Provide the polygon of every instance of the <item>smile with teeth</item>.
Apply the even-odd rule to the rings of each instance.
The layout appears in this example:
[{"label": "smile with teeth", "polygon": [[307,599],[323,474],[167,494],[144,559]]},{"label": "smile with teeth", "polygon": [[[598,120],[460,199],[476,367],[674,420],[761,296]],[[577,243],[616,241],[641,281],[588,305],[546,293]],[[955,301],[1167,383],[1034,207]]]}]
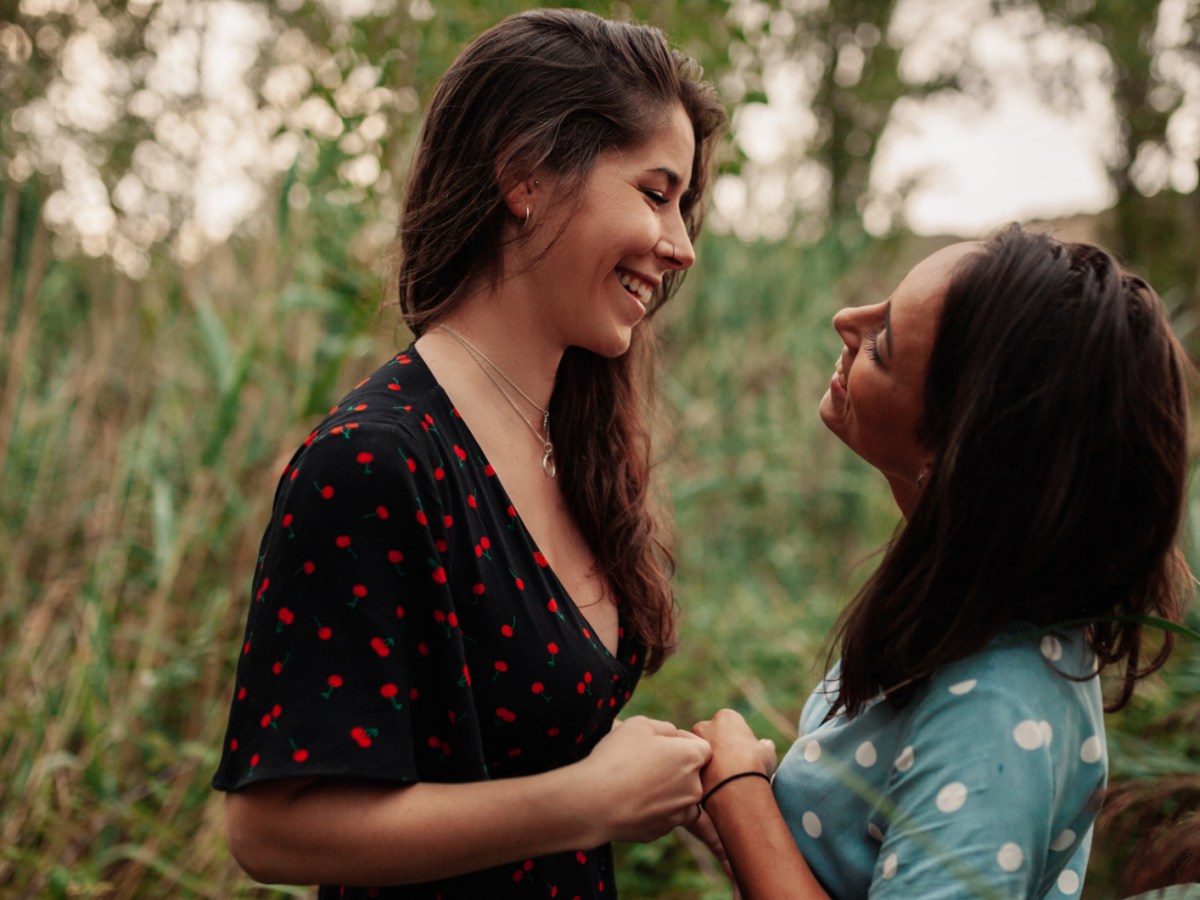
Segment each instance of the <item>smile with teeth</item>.
[{"label": "smile with teeth", "polygon": [[839,379],[842,388],[847,386],[848,380],[843,363],[843,359],[839,357],[835,366],[835,372]]},{"label": "smile with teeth", "polygon": [[644,305],[649,301],[654,289],[653,285],[628,272],[617,270],[617,277],[620,284],[641,303]]}]

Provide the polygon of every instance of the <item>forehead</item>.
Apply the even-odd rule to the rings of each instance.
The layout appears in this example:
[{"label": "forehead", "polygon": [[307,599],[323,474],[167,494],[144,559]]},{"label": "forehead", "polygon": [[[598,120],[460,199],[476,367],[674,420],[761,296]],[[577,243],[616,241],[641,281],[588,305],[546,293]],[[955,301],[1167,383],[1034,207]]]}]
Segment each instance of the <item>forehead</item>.
[{"label": "forehead", "polygon": [[928,325],[931,330],[935,327],[947,289],[962,260],[978,250],[981,245],[977,242],[962,242],[945,247],[924,259],[911,269],[894,292],[889,304],[890,319],[894,323],[899,319]]},{"label": "forehead", "polygon": [[609,150],[601,155],[600,162],[620,166],[639,173],[657,171],[666,176],[672,181],[678,179],[685,187],[691,182],[693,158],[695,151],[694,127],[681,103],[674,103],[661,118],[661,125],[643,142],[632,147]]}]

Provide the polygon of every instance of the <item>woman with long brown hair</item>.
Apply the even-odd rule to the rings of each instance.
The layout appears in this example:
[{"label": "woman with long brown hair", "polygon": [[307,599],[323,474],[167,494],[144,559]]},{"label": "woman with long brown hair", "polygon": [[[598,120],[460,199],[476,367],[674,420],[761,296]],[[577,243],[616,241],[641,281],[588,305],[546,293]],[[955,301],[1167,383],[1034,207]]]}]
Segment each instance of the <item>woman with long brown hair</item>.
[{"label": "woman with long brown hair", "polygon": [[651,839],[695,819],[707,743],[667,723],[635,718],[613,726],[642,673],[657,669],[674,644],[670,551],[650,486],[651,456],[647,415],[654,343],[649,321],[692,264],[713,151],[726,117],[693,61],[669,50],[659,31],[575,11],[541,10],[513,16],[476,38],[443,77],[429,108],[408,184],[398,236],[400,305],[416,340],[348,394],[291,459],[280,484],[263,543],[223,756],[214,784],[227,792],[228,831],[234,856],[259,881],[323,884],[322,896],[389,896],[409,898],[598,897],[615,895],[610,841]]},{"label": "woman with long brown hair", "polygon": [[703,772],[705,807],[716,825],[743,897],[1075,897],[1082,886],[1107,760],[1099,672],[1111,665],[1119,671],[1111,710],[1127,704],[1137,680],[1162,666],[1171,648],[1171,631],[1149,659],[1142,638],[1147,616],[1178,623],[1192,583],[1176,542],[1184,511],[1188,456],[1188,364],[1155,291],[1096,246],[1055,240],[1010,226],[985,243],[953,244],[916,265],[887,301],[839,312],[833,321],[844,345],[819,411],[825,424],[856,453],[884,473],[905,522],[843,617],[834,639],[841,657],[803,709],[799,736],[769,785],[769,766],[741,715],[727,709],[695,728],[712,746],[714,756]]}]

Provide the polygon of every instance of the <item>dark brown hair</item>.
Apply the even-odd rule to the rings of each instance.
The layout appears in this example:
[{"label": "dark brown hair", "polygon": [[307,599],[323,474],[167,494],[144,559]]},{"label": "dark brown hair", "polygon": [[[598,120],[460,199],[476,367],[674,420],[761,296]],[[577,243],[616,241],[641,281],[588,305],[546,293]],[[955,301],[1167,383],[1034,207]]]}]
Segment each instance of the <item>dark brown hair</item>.
[{"label": "dark brown hair", "polygon": [[882,689],[902,697],[941,666],[979,650],[1005,627],[1019,621],[1047,627],[1085,620],[1099,667],[1123,663],[1122,690],[1109,709],[1127,704],[1137,680],[1163,665],[1172,647],[1172,633],[1164,632],[1161,649],[1143,666],[1143,625],[1114,617],[1156,616],[1178,623],[1191,576],[1175,543],[1185,509],[1188,423],[1187,383],[1191,368],[1154,290],[1095,245],[1060,242],[1011,225],[959,262],[946,294],[925,385],[925,411],[918,436],[934,454],[932,468],[908,520],[839,623],[843,676],[835,706],[853,714]]},{"label": "dark brown hair", "polygon": [[[727,117],[695,62],[669,48],[662,34],[652,27],[611,21],[579,10],[535,10],[507,18],[475,39],[441,79],[425,120],[408,184],[398,234],[398,298],[407,324],[418,336],[447,314],[478,280],[499,276],[508,213],[501,188],[546,165],[563,185],[563,203],[576,204],[592,166],[602,151],[641,145],[663,127],[674,104],[681,105],[693,126],[695,142],[692,179],[679,204],[689,237],[698,236],[714,151]],[[654,341],[647,317],[634,330],[629,352],[611,360],[579,348],[569,348],[562,359],[550,405],[562,486],[568,507],[595,554],[599,570],[608,578],[636,635],[647,647],[647,670],[654,671],[673,646],[675,609],[670,582],[673,560],[661,518],[649,492],[651,462],[648,406],[653,375]],[[682,272],[668,272],[647,308],[652,315],[678,287]]]}]

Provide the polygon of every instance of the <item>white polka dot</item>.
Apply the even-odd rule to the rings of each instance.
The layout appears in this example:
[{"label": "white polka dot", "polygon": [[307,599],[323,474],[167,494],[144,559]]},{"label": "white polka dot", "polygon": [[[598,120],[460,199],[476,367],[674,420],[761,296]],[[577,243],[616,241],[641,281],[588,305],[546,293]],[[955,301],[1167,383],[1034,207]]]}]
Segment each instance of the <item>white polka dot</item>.
[{"label": "white polka dot", "polygon": [[877,753],[873,743],[869,741],[864,741],[857,749],[855,753],[855,759],[858,764],[864,768],[868,768],[874,765],[877,760]]},{"label": "white polka dot", "polygon": [[948,689],[950,693],[959,696],[969,693],[977,684],[977,679],[969,679],[950,686]]},{"label": "white polka dot", "polygon": [[1058,890],[1065,894],[1073,894],[1077,892],[1080,886],[1080,880],[1078,874],[1071,870],[1065,869],[1059,876],[1057,883]]},{"label": "white polka dot", "polygon": [[809,762],[815,762],[821,757],[821,746],[815,739],[805,745],[804,750],[804,759]]},{"label": "white polka dot", "polygon": [[1038,722],[1038,727],[1042,737],[1043,742],[1047,747],[1052,743],[1053,735],[1053,729],[1049,722],[1042,720]]},{"label": "white polka dot", "polygon": [[1080,757],[1083,762],[1088,763],[1096,763],[1101,759],[1102,753],[1102,745],[1099,736],[1092,736],[1083,742],[1080,752]]},{"label": "white polka dot", "polygon": [[898,858],[896,853],[892,853],[884,860],[881,873],[884,880],[889,880],[895,876],[898,866]]},{"label": "white polka dot", "polygon": [[915,761],[914,752],[912,746],[906,746],[897,758],[895,762],[895,768],[902,772],[906,772],[911,769]]},{"label": "white polka dot", "polygon": [[1052,842],[1050,846],[1052,850],[1061,852],[1070,848],[1074,843],[1076,839],[1076,833],[1070,829],[1064,829]]},{"label": "white polka dot", "polygon": [[874,822],[870,822],[867,827],[867,831],[870,836],[877,841],[882,842],[884,837],[880,829]]},{"label": "white polka dot", "polygon": [[1015,843],[1010,842],[1003,845],[999,850],[997,854],[997,862],[1004,871],[1009,872],[1015,872],[1020,868],[1023,862],[1023,852],[1020,847]]},{"label": "white polka dot", "polygon": [[821,821],[818,815],[811,811],[807,811],[802,816],[802,825],[806,833],[811,837],[815,839],[820,837],[823,829]]},{"label": "white polka dot", "polygon": [[1046,635],[1041,639],[1040,646],[1041,652],[1045,658],[1051,661],[1058,661],[1062,656],[1063,651],[1060,641],[1052,635]]},{"label": "white polka dot", "polygon": [[1024,720],[1015,727],[1012,733],[1015,741],[1019,747],[1025,750],[1036,750],[1043,744],[1043,734],[1037,722],[1030,720]]},{"label": "white polka dot", "polygon": [[936,799],[937,808],[944,813],[955,812],[964,805],[968,792],[966,786],[959,782],[953,782],[943,787],[938,793]]}]

